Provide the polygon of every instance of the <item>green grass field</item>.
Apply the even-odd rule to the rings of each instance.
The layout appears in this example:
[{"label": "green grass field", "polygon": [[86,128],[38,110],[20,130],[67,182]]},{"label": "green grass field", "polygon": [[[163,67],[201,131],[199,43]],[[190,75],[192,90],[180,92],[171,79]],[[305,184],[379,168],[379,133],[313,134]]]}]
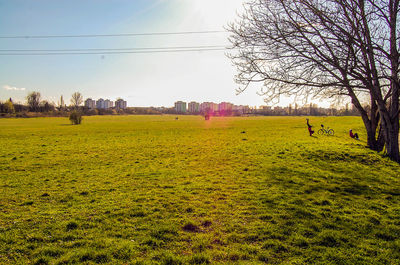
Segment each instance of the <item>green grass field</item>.
[{"label": "green grass field", "polygon": [[[0,264],[97,264],[364,264],[400,264],[400,165],[366,148],[365,133],[360,117],[311,117],[310,121],[316,130],[321,122],[335,129],[335,136],[309,137],[304,117],[245,117],[213,118],[209,122],[198,116],[180,116],[178,121],[174,116],[99,116],[84,118],[82,125],[72,126],[66,118],[0,119]],[[360,142],[347,137],[350,128],[360,133]]]}]

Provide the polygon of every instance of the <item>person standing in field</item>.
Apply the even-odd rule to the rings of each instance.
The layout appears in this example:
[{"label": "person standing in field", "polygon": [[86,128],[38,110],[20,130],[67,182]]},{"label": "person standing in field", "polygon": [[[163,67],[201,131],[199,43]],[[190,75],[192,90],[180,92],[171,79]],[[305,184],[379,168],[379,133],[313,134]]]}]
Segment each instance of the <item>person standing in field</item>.
[{"label": "person standing in field", "polygon": [[359,140],[359,137],[357,133],[354,133],[354,135],[351,128],[349,132],[350,137],[354,139]]},{"label": "person standing in field", "polygon": [[309,123],[309,119],[308,118],[306,119],[307,123],[308,129],[310,136],[312,136],[314,132],[312,129],[312,127]]}]

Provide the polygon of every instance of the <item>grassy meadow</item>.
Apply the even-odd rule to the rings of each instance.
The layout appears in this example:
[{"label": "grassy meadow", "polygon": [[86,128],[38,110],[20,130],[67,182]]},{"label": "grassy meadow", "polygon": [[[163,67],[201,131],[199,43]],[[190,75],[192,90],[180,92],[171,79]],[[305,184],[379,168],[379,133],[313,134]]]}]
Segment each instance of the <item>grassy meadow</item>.
[{"label": "grassy meadow", "polygon": [[[400,264],[400,165],[366,148],[366,138],[361,119],[357,117],[311,117],[310,122],[316,130],[321,123],[335,129],[335,136],[308,136],[305,117],[244,117],[212,118],[209,122],[198,116],[153,116],[98,116],[84,118],[82,125],[72,126],[66,118],[0,119],[0,264],[295,264]],[[360,142],[347,136],[349,128],[360,134]]]}]

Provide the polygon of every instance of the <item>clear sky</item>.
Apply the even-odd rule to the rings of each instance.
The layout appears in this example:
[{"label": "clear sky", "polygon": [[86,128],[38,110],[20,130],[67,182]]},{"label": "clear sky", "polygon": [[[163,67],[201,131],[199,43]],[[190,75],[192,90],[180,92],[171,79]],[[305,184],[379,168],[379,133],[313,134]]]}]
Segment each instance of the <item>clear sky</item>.
[{"label": "clear sky", "polygon": [[[79,90],[85,98],[108,98],[112,100],[121,97],[128,101],[128,106],[173,106],[175,101],[212,101],[218,103],[223,101],[252,106],[267,105],[257,93],[257,89],[253,88],[239,95],[234,92],[238,85],[233,82],[235,70],[223,51],[202,51],[198,52],[136,54],[118,54],[30,56],[0,56],[0,101],[11,97],[17,101],[23,102],[29,91],[39,91],[44,98],[56,103],[62,94],[68,103],[72,93]],[[0,0],[0,36],[69,35],[200,31],[220,30],[235,19],[242,6],[242,0],[57,0]],[[162,47],[219,45],[228,46],[228,33],[122,37],[87,38],[1,39],[0,50],[21,49],[68,49]]]}]

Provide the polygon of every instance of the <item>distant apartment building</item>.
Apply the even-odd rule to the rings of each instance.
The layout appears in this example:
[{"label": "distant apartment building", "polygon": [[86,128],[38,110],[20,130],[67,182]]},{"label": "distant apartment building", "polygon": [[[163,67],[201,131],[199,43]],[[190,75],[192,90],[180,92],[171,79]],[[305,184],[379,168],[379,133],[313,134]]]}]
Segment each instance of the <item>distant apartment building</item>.
[{"label": "distant apartment building", "polygon": [[233,104],[231,103],[225,102],[223,102],[218,105],[218,109],[221,113],[222,112],[232,111],[233,107]]},{"label": "distant apartment building", "polygon": [[204,113],[206,113],[215,112],[219,110],[218,108],[218,104],[211,102],[204,102],[200,104],[200,111]]},{"label": "distant apartment building", "polygon": [[215,103],[212,103],[212,108],[214,112],[215,112],[219,110],[219,104]]},{"label": "distant apartment building", "polygon": [[175,109],[177,113],[186,113],[186,104],[187,106],[186,102],[180,101],[176,102],[175,103]]},{"label": "distant apartment building", "polygon": [[101,98],[97,100],[96,104],[96,108],[99,109],[105,109],[105,100]]},{"label": "distant apartment building", "polygon": [[107,98],[104,102],[105,109],[113,108],[114,104],[113,101],[112,101],[108,99]]},{"label": "distant apartment building", "polygon": [[92,98],[89,98],[85,100],[84,106],[90,109],[92,109],[96,108],[96,101],[91,99]]},{"label": "distant apartment building", "polygon": [[127,107],[127,102],[122,99],[117,99],[115,102],[115,108],[118,109],[126,109]]},{"label": "distant apartment building", "polygon": [[200,111],[204,113],[209,112],[211,112],[212,106],[211,107],[211,102],[204,102],[200,104]]},{"label": "distant apartment building", "polygon": [[199,113],[200,111],[200,103],[195,102],[192,102],[188,103],[188,112],[191,113]]}]

